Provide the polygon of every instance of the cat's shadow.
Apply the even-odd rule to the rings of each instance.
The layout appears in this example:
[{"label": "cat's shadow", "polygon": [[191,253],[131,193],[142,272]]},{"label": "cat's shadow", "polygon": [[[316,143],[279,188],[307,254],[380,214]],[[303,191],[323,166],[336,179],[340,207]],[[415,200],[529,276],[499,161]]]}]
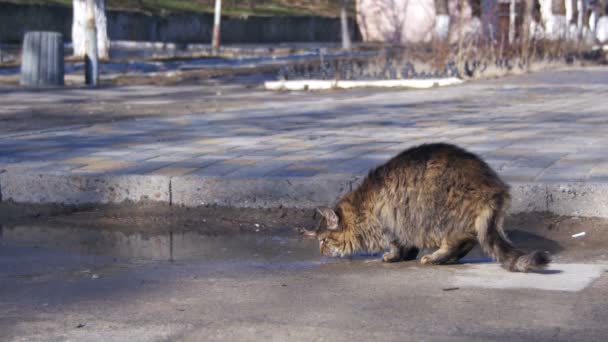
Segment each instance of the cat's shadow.
[{"label": "cat's shadow", "polygon": [[[482,257],[478,258],[465,258],[461,259],[459,263],[455,265],[464,265],[471,264],[469,265],[478,264],[489,264],[494,263],[496,262],[492,259],[488,257]],[[563,272],[562,270],[554,269],[545,269],[543,270],[531,271],[528,273],[534,273],[548,275],[564,273]]]},{"label": "cat's shadow", "polygon": [[546,270],[541,270],[532,272],[530,273],[535,273],[547,275],[550,275],[563,273],[563,271],[562,270],[552,269],[544,269]]}]

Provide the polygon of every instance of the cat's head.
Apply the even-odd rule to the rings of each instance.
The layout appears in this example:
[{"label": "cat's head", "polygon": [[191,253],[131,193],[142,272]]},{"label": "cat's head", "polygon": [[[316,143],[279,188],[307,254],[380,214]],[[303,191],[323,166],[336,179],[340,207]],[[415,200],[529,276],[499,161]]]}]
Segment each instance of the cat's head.
[{"label": "cat's head", "polygon": [[315,237],[318,239],[321,253],[326,256],[335,257],[342,257],[351,253],[347,248],[348,245],[345,240],[345,235],[343,230],[342,223],[337,213],[333,209],[325,207],[316,209],[321,217],[317,227],[315,231],[308,230],[304,231],[306,235]]}]

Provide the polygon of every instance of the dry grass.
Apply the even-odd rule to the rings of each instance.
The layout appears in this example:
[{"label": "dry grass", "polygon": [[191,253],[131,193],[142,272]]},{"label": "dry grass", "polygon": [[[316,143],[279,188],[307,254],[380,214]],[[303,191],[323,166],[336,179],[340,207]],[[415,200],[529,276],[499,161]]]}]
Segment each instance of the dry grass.
[{"label": "dry grass", "polygon": [[601,62],[600,56],[582,52],[591,48],[571,43],[544,41],[528,43],[528,49],[522,54],[522,47],[517,45],[502,47],[495,43],[485,43],[478,41],[465,41],[452,45],[441,42],[435,42],[428,44],[411,45],[406,48],[397,46],[385,47],[374,57],[361,57],[345,58],[313,63],[308,62],[284,67],[279,73],[279,79],[312,79],[349,80],[396,79],[446,77],[458,77],[466,79],[493,78],[573,65],[590,64]]},{"label": "dry grass", "polygon": [[[312,15],[330,17],[335,17],[339,16],[339,1],[333,0],[223,0],[223,13],[227,15],[240,16],[248,16],[250,15],[267,16]],[[149,13],[162,14],[178,11],[182,11],[206,13],[212,13],[214,9],[214,4],[215,0],[106,0],[107,9],[137,11]],[[73,0],[0,0],[0,7],[2,3],[33,4],[71,6]]]}]

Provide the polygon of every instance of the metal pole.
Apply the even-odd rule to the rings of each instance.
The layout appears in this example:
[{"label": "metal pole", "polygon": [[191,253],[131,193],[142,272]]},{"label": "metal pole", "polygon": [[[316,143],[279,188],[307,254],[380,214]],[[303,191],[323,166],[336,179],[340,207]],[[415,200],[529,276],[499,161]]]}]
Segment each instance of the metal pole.
[{"label": "metal pole", "polygon": [[94,0],[87,0],[87,5],[88,15],[85,30],[85,44],[86,48],[85,57],[85,84],[93,86],[98,86],[99,82],[99,66],[97,40],[97,31],[95,19],[94,4]]},{"label": "metal pole", "polygon": [[346,50],[350,50],[351,48],[351,42],[349,29],[348,22],[348,16],[347,11],[349,0],[342,0],[342,4],[340,14],[341,19],[342,41],[342,49]]},{"label": "metal pole", "polygon": [[212,50],[213,54],[218,54],[220,45],[220,38],[221,16],[221,0],[215,0],[215,8],[214,23],[212,41]]}]

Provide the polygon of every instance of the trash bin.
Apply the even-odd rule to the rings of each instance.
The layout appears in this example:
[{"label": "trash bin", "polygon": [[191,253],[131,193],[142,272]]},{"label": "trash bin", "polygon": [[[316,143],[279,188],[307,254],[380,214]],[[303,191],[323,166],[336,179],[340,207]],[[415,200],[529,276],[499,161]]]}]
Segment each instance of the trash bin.
[{"label": "trash bin", "polygon": [[20,84],[26,86],[60,86],[64,84],[64,51],[62,34],[55,32],[27,32],[24,37],[21,67],[21,75]]}]

